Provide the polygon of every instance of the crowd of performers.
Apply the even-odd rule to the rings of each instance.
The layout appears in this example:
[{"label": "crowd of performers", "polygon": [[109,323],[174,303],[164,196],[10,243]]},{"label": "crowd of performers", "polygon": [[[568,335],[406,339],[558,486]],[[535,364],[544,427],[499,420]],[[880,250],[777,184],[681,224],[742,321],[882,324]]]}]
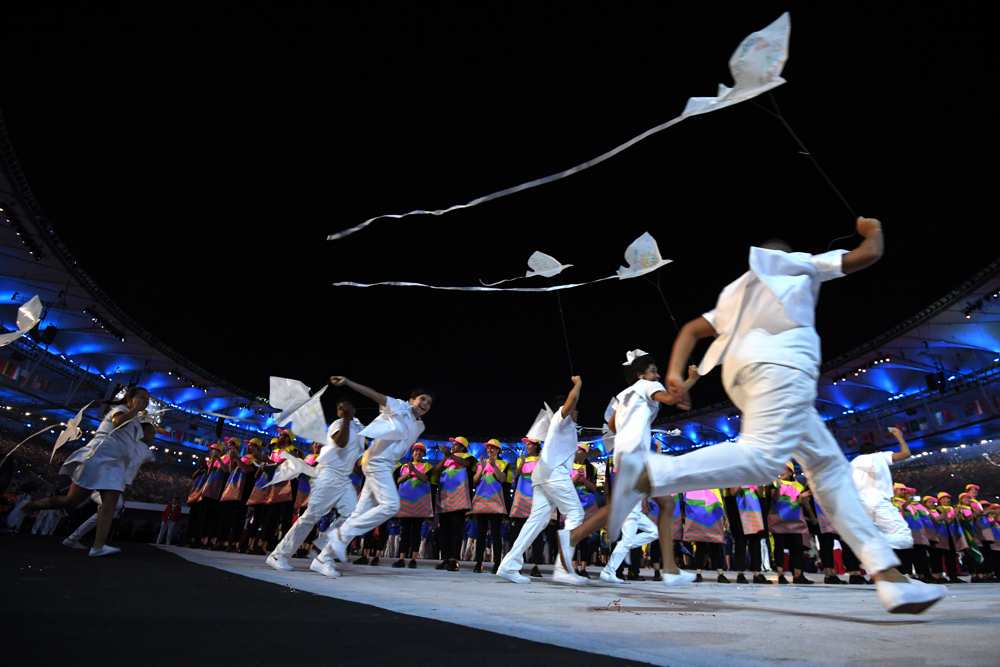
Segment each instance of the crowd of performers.
[{"label": "crowd of performers", "polygon": [[[518,585],[532,582],[521,573],[524,556],[560,515],[552,580],[578,586],[589,580],[574,554],[606,525],[608,541],[618,542],[610,565],[655,532],[660,543],[660,577],[667,587],[692,583],[698,574],[678,568],[672,542],[680,529],[680,540],[693,542],[697,569],[723,569],[722,547],[728,522],[742,579],[755,568],[765,525],[778,555],[789,550],[793,581],[804,583],[800,561],[812,517],[832,574],[832,539],[849,546],[873,581],[881,604],[891,613],[920,613],[944,597],[946,587],[922,581],[957,575],[957,557],[977,566],[977,579],[988,577],[996,533],[996,509],[979,503],[974,486],[954,506],[947,494],[917,502],[903,490],[896,508],[889,468],[899,453],[873,452],[850,465],[815,407],[821,353],[814,315],[821,284],[870,267],[882,257],[884,241],[880,222],[860,217],[856,223],[861,242],[856,248],[813,255],[794,252],[781,240],[750,248],[748,271],[721,291],[714,309],[689,322],[677,333],[663,382],[655,359],[641,350],[631,350],[625,359],[626,387],[613,397],[603,418],[614,443],[614,472],[608,503],[598,507],[597,490],[578,445],[577,407],[583,380],[574,376],[570,392],[545,419],[544,431],[514,470],[499,457],[499,442],[489,441],[483,461],[470,456],[466,440],[455,437],[443,458],[431,467],[417,443],[435,398],[419,388],[403,401],[338,375],[329,381],[377,403],[381,412],[368,426],[356,420],[352,404],[341,401],[325,442],[312,453],[317,472],[299,494],[301,480],[269,485],[277,469],[293,467],[292,434],[282,433],[265,453],[260,442],[250,442],[244,454],[233,440],[216,447],[192,489],[195,537],[202,545],[230,545],[246,537],[250,547],[269,552],[265,563],[281,571],[294,569],[289,560],[332,510],[336,518],[313,539],[319,551],[309,569],[328,577],[342,576],[335,563],[346,563],[348,546],[401,514],[404,554],[412,559],[421,521],[436,513],[441,570],[457,570],[466,514],[478,520],[476,565],[481,569],[489,534],[495,574]],[[67,496],[34,502],[34,509],[49,509],[81,501],[90,491],[99,490],[102,500],[93,555],[108,555],[107,525],[126,482],[133,448],[145,449],[142,417],[149,393],[134,387],[108,415],[94,440],[68,458],[63,470],[73,481]],[[672,457],[653,450],[651,426],[663,405],[689,410],[692,385],[719,364],[724,388],[742,416],[737,439]],[[513,545],[502,559],[501,524],[511,513],[519,528]],[[688,365],[698,339],[714,338],[699,366]],[[351,478],[359,459],[362,477],[360,494]],[[792,459],[800,464],[809,489],[795,477]],[[507,484],[514,484],[514,499],[508,509]],[[651,499],[657,510],[655,522],[647,516]],[[601,575],[616,580],[617,566]],[[411,451],[414,461],[399,466]]]},{"label": "crowd of performers", "polygon": [[[649,563],[655,581],[661,581],[662,544],[669,544],[675,559],[696,572],[696,581],[703,580],[703,571],[715,570],[714,581],[730,583],[725,571],[737,572],[736,583],[770,584],[763,567],[765,559],[778,574],[777,583],[813,584],[803,573],[821,569],[827,584],[867,584],[858,559],[813,497],[807,483],[791,462],[776,481],[759,485],[690,491],[672,496],[672,528],[669,540],[659,540],[660,503],[646,498],[634,512],[617,543],[609,544],[603,527],[578,543],[573,552],[573,570],[579,577],[592,578],[587,566],[602,565],[600,579],[611,582],[640,579],[639,566]],[[486,454],[480,461],[468,453],[468,439],[455,436],[436,465],[426,461],[426,446],[419,441],[412,446],[408,462],[397,465],[394,475],[400,504],[397,514],[354,542],[355,564],[379,565],[379,557],[392,554],[394,567],[417,568],[417,558],[439,560],[438,568],[457,572],[461,560],[474,561],[473,572],[483,572],[483,563],[492,560],[494,575],[530,516],[533,499],[532,474],[541,459],[542,442],[525,437],[521,454],[513,465],[501,458],[501,444],[496,439],[486,443]],[[263,554],[270,553],[308,510],[312,479],[305,475],[270,487],[265,485],[285,456],[304,456],[289,432],[283,431],[266,447],[255,437],[243,449],[234,437],[212,445],[204,466],[192,475],[188,540],[189,546]],[[1000,581],[1000,504],[979,502],[979,485],[969,483],[955,502],[948,492],[920,497],[917,490],[896,482],[889,499],[897,522],[887,524],[905,573],[927,582],[965,583],[958,574],[970,573],[972,582]],[[588,457],[588,443],[577,443],[570,477],[586,519],[606,503],[604,489],[597,486],[597,469]],[[544,531],[529,545],[527,561],[533,577],[543,577],[539,566],[553,564],[558,548],[556,536],[566,517],[553,507]],[[311,525],[303,538],[290,538],[281,554],[305,556],[340,515],[334,507]],[[894,433],[902,445],[900,452],[869,453],[855,459],[854,479],[864,503],[869,495],[869,455],[891,459],[909,451],[900,433]],[[364,481],[359,459],[346,462],[340,484],[350,493],[359,494]],[[313,443],[304,462],[318,467],[324,448],[336,448],[336,443]],[[842,551],[839,564],[834,559],[837,543]],[[350,412],[353,407],[344,401],[339,409]],[[837,575],[846,569],[847,581]]]}]

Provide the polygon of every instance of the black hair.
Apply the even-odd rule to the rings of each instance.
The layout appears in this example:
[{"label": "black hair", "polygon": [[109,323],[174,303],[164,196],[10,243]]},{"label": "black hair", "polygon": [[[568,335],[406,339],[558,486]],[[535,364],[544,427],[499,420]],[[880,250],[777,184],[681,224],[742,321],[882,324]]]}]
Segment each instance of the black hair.
[{"label": "black hair", "polygon": [[652,355],[647,354],[635,358],[625,369],[625,375],[627,384],[632,384],[636,382],[640,375],[646,371],[650,365],[656,364],[655,359]]},{"label": "black hair", "polygon": [[149,394],[148,390],[144,387],[137,385],[130,385],[126,386],[118,384],[112,392],[112,397],[116,396],[124,387],[126,390],[125,394],[119,399],[112,398],[107,400],[101,401],[101,404],[105,406],[104,410],[104,414],[110,411],[113,406],[126,405],[130,399],[136,395],[140,390]]},{"label": "black hair", "polygon": [[859,448],[859,454],[863,455],[872,454],[878,452],[879,448],[876,444],[872,443],[863,443]]},{"label": "black hair", "polygon": [[418,387],[412,389],[409,393],[408,399],[411,400],[417,398],[422,395],[428,396],[433,401],[435,397],[433,393],[428,390]]}]

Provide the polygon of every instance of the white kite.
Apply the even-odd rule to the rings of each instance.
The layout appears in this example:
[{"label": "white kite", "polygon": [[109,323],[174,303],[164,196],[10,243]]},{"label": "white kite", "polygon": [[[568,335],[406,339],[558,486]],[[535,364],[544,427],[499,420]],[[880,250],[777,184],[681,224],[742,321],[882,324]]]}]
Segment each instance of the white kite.
[{"label": "white kite", "polygon": [[470,202],[435,210],[419,209],[400,214],[388,214],[376,216],[348,229],[329,235],[327,240],[337,240],[358,232],[379,219],[399,219],[413,215],[427,215],[440,216],[453,211],[468,208],[571,176],[596,165],[620,153],[641,141],[674,125],[687,118],[727,107],[753,98],[786,82],[780,75],[788,56],[788,45],[790,33],[790,18],[787,11],[767,27],[746,37],[736,49],[728,63],[734,83],[732,88],[720,84],[717,97],[694,97],[689,99],[681,115],[654,127],[597,157],[563,171],[530,181],[474,199]]},{"label": "white kite", "polygon": [[17,330],[11,333],[0,334],[0,347],[6,346],[16,341],[25,335],[40,322],[43,309],[43,305],[38,295],[36,295],[27,302],[19,307],[16,320],[17,326]]},{"label": "white kite", "polygon": [[66,422],[65,428],[59,435],[53,446],[52,452],[50,458],[50,464],[54,459],[54,455],[63,445],[81,438],[84,434],[83,430],[79,427],[85,412],[93,403],[93,400],[78,411],[76,415]]},{"label": "white kite", "polygon": [[572,264],[568,264],[564,265],[553,257],[539,251],[534,251],[527,261],[529,269],[523,277],[517,277],[503,280],[491,283],[487,283],[480,281],[485,286],[490,287],[520,279],[538,276],[547,277],[552,277],[573,266]]},{"label": "white kite", "polygon": [[[672,263],[672,259],[662,259],[656,240],[647,232],[645,232],[626,248],[625,255],[626,266],[619,268],[615,274],[585,282],[534,288],[506,288],[487,286],[441,286],[412,282],[403,282],[391,281],[367,284],[352,282],[333,282],[334,287],[359,287],[363,288],[381,286],[404,287],[419,287],[438,290],[484,292],[548,292],[569,289],[616,279],[629,279],[644,275]],[[539,259],[525,277],[555,275],[571,265],[563,265],[550,256],[536,251],[528,261],[531,268],[531,260],[539,256],[546,259]],[[519,279],[515,278],[491,284],[494,285]]]},{"label": "white kite", "polygon": [[271,376],[269,402],[271,406],[282,411],[275,419],[278,426],[284,426],[290,422],[294,423],[296,433],[309,441],[325,443],[327,438],[327,424],[321,402],[321,398],[327,387],[325,386],[314,395],[309,396],[310,388],[299,381]]},{"label": "white kite", "polygon": [[619,268],[617,275],[619,279],[627,279],[641,276],[656,270],[672,262],[672,260],[662,258],[656,240],[646,231],[628,247],[625,252],[626,266]]}]

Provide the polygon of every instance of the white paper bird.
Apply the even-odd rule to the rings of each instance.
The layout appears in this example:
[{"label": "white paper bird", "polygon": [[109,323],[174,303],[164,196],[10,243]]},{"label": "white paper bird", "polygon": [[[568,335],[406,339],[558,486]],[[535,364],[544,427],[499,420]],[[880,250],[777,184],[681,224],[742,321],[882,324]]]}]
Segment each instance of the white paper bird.
[{"label": "white paper bird", "polygon": [[43,309],[43,305],[38,295],[36,295],[20,307],[17,314],[17,330],[10,333],[0,334],[0,347],[3,347],[14,342],[22,337],[40,322]]},{"label": "white paper bird", "polygon": [[66,423],[66,427],[59,435],[53,447],[50,459],[50,463],[53,461],[56,451],[66,444],[76,440],[83,436],[83,432],[80,426],[85,411],[92,405],[93,400],[79,410],[77,414]]},{"label": "white paper bird", "polygon": [[749,35],[739,45],[729,61],[729,68],[735,84],[731,87],[719,84],[717,97],[693,97],[689,99],[682,115],[684,117],[705,113],[733,105],[757,96],[786,82],[780,75],[787,60],[790,31],[790,18],[787,11],[765,28]]},{"label": "white paper bird", "polygon": [[618,279],[628,279],[641,276],[656,270],[672,262],[672,260],[662,258],[656,241],[647,231],[640,236],[626,248],[625,259],[628,265],[619,268],[617,273]]}]

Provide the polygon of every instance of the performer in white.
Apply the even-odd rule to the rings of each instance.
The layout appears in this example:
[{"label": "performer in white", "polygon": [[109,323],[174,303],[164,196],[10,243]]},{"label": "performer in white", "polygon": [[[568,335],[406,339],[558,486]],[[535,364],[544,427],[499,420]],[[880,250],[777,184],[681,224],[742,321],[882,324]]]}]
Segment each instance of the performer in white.
[{"label": "performer in white", "polygon": [[891,501],[894,494],[892,477],[890,466],[909,457],[911,453],[908,445],[898,428],[890,427],[888,431],[900,445],[900,452],[880,452],[875,445],[864,445],[861,449],[862,453],[851,462],[853,480],[867,514],[892,547],[898,551],[913,548],[912,532],[899,510]]},{"label": "performer in white", "polygon": [[[149,449],[154,443],[155,433],[155,427],[146,414],[140,417],[143,436],[140,442],[130,442],[129,450],[125,472],[125,481],[126,487],[132,484],[141,466],[146,462],[154,458]],[[101,514],[102,496],[101,491],[93,491],[90,496],[90,500],[98,506],[97,511],[82,523],[61,543],[65,546],[82,550],[88,548],[79,541],[96,527]],[[119,519],[124,509],[124,492],[118,496],[112,519]]]},{"label": "performer in white", "polygon": [[329,529],[328,543],[318,558],[320,562],[316,569],[329,576],[336,576],[324,571],[319,567],[335,558],[346,563],[346,548],[354,537],[365,534],[394,516],[399,509],[400,499],[393,474],[398,461],[416,441],[425,428],[422,418],[431,408],[433,397],[423,390],[413,390],[408,401],[385,396],[370,388],[356,383],[342,376],[332,376],[329,382],[336,386],[346,386],[380,404],[380,415],[360,432],[359,436],[372,438],[373,442],[362,458],[362,469],[366,478],[355,508],[347,520],[338,527]]},{"label": "performer in white", "polygon": [[625,581],[617,576],[617,569],[621,565],[632,549],[641,547],[658,539],[659,533],[656,525],[643,511],[644,500],[639,502],[627,516],[623,525],[621,538],[612,553],[607,564],[600,574],[600,579],[609,583],[625,583]]},{"label": "performer in white", "polygon": [[552,416],[544,441],[539,460],[532,473],[533,494],[531,511],[512,547],[500,564],[496,575],[513,583],[526,584],[531,583],[531,578],[520,574],[523,563],[523,554],[549,523],[552,507],[556,508],[565,516],[564,529],[559,532],[560,553],[553,568],[553,582],[577,585],[585,584],[588,580],[572,572],[572,549],[570,543],[571,532],[583,524],[584,510],[571,478],[572,467],[577,447],[576,409],[583,381],[579,376],[572,376],[573,387],[564,402]]},{"label": "performer in white", "polygon": [[[652,423],[658,414],[661,405],[675,405],[683,409],[689,409],[686,393],[700,378],[695,366],[689,367],[687,380],[683,383],[682,392],[669,393],[660,381],[658,369],[653,357],[639,348],[626,353],[626,378],[631,384],[613,398],[606,414],[607,426],[614,435],[613,442],[615,461],[619,463],[635,459],[641,461],[651,455],[652,441]],[[673,555],[672,526],[673,498],[665,494],[657,494],[656,500],[660,510],[661,549],[663,562],[661,577],[663,584],[669,587],[689,584],[695,581],[695,574],[678,569]],[[613,493],[620,493],[621,478],[617,477],[612,486]],[[609,531],[609,540],[614,540],[618,535]],[[616,507],[612,504],[610,510],[612,517]]]},{"label": "performer in white", "polygon": [[859,217],[855,226],[864,241],[852,251],[837,250],[819,255],[793,252],[781,241],[750,249],[750,270],[723,290],[714,310],[684,325],[674,344],[667,381],[670,392],[685,399],[682,372],[698,338],[717,336],[698,369],[703,376],[721,361],[723,386],[743,415],[738,442],[714,445],[679,456],[623,456],[609,519],[609,538],[616,538],[627,514],[642,495],[658,496],[695,489],[739,486],[775,477],[789,459],[796,458],[803,466],[815,496],[841,536],[861,558],[866,570],[872,573],[881,602],[890,613],[920,613],[945,596],[946,588],[910,580],[895,568],[900,563],[889,544],[867,516],[852,481],[849,464],[814,406],[820,361],[819,337],[814,327],[816,303],[821,283],[866,268],[879,260],[883,252],[883,236],[879,220]]},{"label": "performer in white", "polygon": [[[338,419],[328,427],[327,441],[321,448],[316,462],[317,474],[310,482],[310,491],[306,510],[290,528],[266,559],[266,563],[274,569],[288,571],[295,570],[289,560],[306,539],[313,528],[332,508],[336,508],[338,518],[331,528],[342,524],[355,509],[357,498],[350,476],[364,449],[363,426],[355,417],[355,407],[350,401],[340,401],[337,405]],[[332,561],[315,558],[310,565],[310,569],[330,577],[340,576]]]},{"label": "performer in white", "polygon": [[145,440],[152,441],[153,425],[142,421],[149,418],[145,411],[149,402],[149,394],[145,388],[136,386],[128,389],[122,398],[106,402],[107,406],[114,406],[105,414],[96,434],[89,443],[67,457],[60,470],[60,474],[69,475],[72,482],[66,495],[42,499],[29,504],[26,509],[46,509],[75,507],[85,500],[91,491],[98,491],[102,499],[98,513],[94,543],[88,556],[99,557],[117,554],[121,549],[106,544],[117,505],[126,485],[131,482],[143,462],[152,458]]}]

